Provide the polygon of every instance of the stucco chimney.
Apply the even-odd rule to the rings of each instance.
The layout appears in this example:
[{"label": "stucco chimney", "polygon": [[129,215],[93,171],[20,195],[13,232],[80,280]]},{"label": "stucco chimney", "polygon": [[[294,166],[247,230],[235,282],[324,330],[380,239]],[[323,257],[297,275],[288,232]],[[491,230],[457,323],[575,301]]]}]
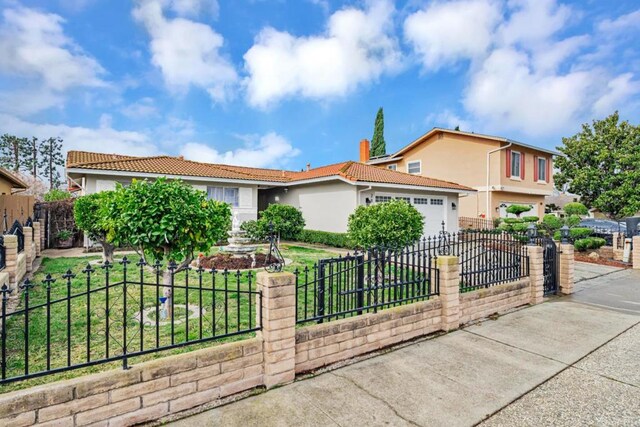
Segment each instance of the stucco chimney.
[{"label": "stucco chimney", "polygon": [[365,139],[364,139],[360,141],[359,161],[363,163],[365,163],[369,160],[370,150],[370,144],[369,140]]}]

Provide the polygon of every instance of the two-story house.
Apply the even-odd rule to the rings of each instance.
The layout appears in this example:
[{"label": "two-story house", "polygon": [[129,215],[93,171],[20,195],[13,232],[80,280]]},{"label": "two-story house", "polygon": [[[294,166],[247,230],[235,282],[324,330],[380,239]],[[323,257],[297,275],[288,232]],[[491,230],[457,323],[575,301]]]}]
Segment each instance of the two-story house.
[{"label": "two-story house", "polygon": [[389,169],[417,175],[427,175],[438,179],[455,182],[474,188],[478,192],[467,194],[459,200],[459,217],[478,217],[490,219],[509,216],[506,211],[507,207],[513,204],[531,205],[532,209],[528,215],[544,216],[545,196],[550,196],[553,192],[553,157],[560,153],[500,137],[477,134],[440,128],[434,128],[393,154],[368,159],[369,147],[368,140],[361,141],[359,161]]}]

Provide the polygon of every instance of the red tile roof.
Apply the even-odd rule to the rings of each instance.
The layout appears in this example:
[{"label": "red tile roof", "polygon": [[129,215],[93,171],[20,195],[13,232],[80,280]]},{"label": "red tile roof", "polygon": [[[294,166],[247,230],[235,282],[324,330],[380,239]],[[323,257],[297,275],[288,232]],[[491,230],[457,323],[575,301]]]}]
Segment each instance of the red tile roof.
[{"label": "red tile roof", "polygon": [[70,151],[67,156],[67,168],[108,170],[125,172],[197,177],[220,178],[294,184],[298,182],[325,177],[339,177],[352,182],[378,183],[472,191],[471,188],[450,182],[417,175],[412,175],[351,161],[343,162],[320,167],[304,171],[291,171],[196,162],[187,160],[181,157],[162,156],[138,157],[75,151]]}]

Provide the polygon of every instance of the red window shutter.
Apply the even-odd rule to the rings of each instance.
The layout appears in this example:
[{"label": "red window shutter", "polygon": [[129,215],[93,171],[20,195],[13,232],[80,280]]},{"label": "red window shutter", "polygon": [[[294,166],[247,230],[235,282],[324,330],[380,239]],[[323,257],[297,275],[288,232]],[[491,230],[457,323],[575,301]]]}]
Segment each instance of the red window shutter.
[{"label": "red window shutter", "polygon": [[545,179],[546,177],[546,182],[549,183],[550,181],[551,163],[552,159],[548,158],[546,160],[546,174]]},{"label": "red window shutter", "polygon": [[533,180],[536,181],[538,180],[538,156],[534,156],[534,173]]},{"label": "red window shutter", "polygon": [[525,153],[521,153],[521,165],[520,169],[521,175],[520,177],[522,181],[523,180],[525,179]]},{"label": "red window shutter", "polygon": [[509,149],[505,150],[506,154],[506,175],[508,178],[511,177],[511,151],[512,150]]}]

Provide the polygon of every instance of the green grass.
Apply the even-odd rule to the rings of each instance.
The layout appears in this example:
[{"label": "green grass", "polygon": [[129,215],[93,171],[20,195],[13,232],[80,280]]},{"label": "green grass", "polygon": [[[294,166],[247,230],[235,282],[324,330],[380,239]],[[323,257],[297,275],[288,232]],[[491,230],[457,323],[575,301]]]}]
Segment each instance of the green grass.
[{"label": "green grass", "polygon": [[[34,275],[29,293],[28,348],[25,347],[25,315],[19,313],[9,317],[7,324],[7,377],[23,375],[25,371],[25,355],[28,350],[29,373],[48,370],[47,359],[51,369],[77,365],[89,360],[98,360],[122,354],[125,340],[123,325],[127,326],[127,353],[163,347],[200,339],[215,338],[211,341],[129,358],[129,364],[248,337],[254,334],[246,333],[230,337],[216,338],[222,335],[256,327],[256,298],[247,292],[256,290],[255,275],[261,268],[250,273],[229,272],[226,283],[222,272],[215,274],[215,293],[212,273],[202,273],[202,283],[196,271],[177,273],[174,280],[174,305],[195,304],[205,308],[206,312],[200,319],[186,319],[186,308],[174,307],[174,318],[180,324],[155,325],[158,296],[162,296],[164,287],[156,285],[156,275],[152,268],[135,266],[140,257],[134,255],[127,258],[132,262],[127,267],[128,286],[125,293],[123,266],[116,264],[109,272],[109,289],[105,287],[107,280],[105,272],[99,265],[92,266],[90,285],[87,280],[88,274],[82,272],[90,261],[97,260],[101,257],[43,259],[41,269]],[[334,257],[334,253],[291,245],[282,245],[283,256],[294,262],[284,267],[286,272],[310,267],[320,259]],[[122,362],[116,361],[4,385],[0,387],[0,393],[66,378],[119,367]],[[135,315],[142,310],[150,310],[148,324],[142,325]],[[51,284],[49,292],[44,282],[47,273],[57,280]],[[23,292],[18,310],[23,310],[27,302]],[[50,353],[47,355],[47,329],[50,335]],[[61,278],[66,271],[73,273],[75,277]],[[109,322],[105,321],[107,308],[109,312]],[[125,319],[124,303],[128,306]],[[47,317],[47,300],[50,313]]]}]

